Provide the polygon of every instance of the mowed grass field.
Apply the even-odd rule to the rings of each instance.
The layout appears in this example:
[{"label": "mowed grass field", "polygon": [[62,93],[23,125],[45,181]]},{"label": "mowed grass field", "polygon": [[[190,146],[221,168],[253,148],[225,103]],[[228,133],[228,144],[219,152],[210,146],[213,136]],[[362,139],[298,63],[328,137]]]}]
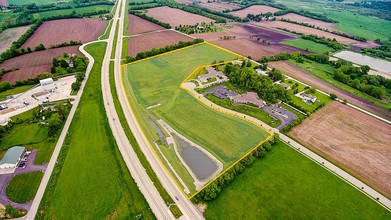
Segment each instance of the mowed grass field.
[{"label": "mowed grass field", "polygon": [[333,51],[333,49],[323,44],[317,43],[312,41],[299,38],[300,39],[291,40],[283,42],[283,44],[291,46],[308,51],[316,53],[323,53]]},{"label": "mowed grass field", "polygon": [[264,159],[257,160],[240,175],[235,178],[229,185],[224,188],[217,198],[207,203],[207,208],[204,214],[207,220],[222,219],[245,219],[249,220],[268,219],[391,219],[391,213],[339,178],[283,143],[278,143]]},{"label": "mowed grass field", "polygon": [[[217,157],[224,165],[228,165],[240,158],[242,155],[268,136],[268,133],[248,122],[237,118],[225,115],[210,108],[199,102],[186,91],[180,88],[181,83],[197,66],[210,64],[213,60],[231,60],[237,58],[237,56],[207,44],[202,44],[132,64],[124,66],[123,81],[131,103],[138,118],[145,131],[156,140],[157,136],[151,125],[146,119],[147,114],[152,114],[165,121],[176,130],[191,140],[205,148]],[[149,110],[145,110],[149,106],[155,105],[160,103],[160,106]]]},{"label": "mowed grass field", "polygon": [[76,14],[81,14],[99,11],[102,10],[112,10],[110,9],[114,6],[110,5],[97,5],[93,6],[68,9],[56,10],[41,12],[33,14],[33,17],[38,19],[39,18],[44,18],[61,15],[68,15],[72,14],[73,11],[76,11]]},{"label": "mowed grass field", "polygon": [[145,220],[155,218],[146,201],[138,189],[125,164],[113,138],[105,113],[101,89],[101,67],[106,45],[105,43],[98,43],[87,46],[86,50],[94,56],[95,63],[88,80],[78,108],[73,120],[64,147],[67,154],[60,154],[59,165],[63,164],[61,168],[56,167],[40,207],[38,219],[135,219],[137,214],[141,214]]},{"label": "mowed grass field", "polygon": [[19,203],[25,203],[32,200],[34,197],[38,189],[40,183],[43,176],[43,172],[30,172],[32,173],[27,173],[16,175],[11,181],[7,187],[6,192],[7,196],[13,201]]}]

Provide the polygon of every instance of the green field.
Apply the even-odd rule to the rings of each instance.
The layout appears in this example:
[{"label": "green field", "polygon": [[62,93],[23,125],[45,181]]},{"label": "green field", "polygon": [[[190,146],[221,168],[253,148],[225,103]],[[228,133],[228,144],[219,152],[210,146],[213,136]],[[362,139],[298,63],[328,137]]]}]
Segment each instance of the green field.
[{"label": "green field", "polygon": [[144,219],[151,219],[155,218],[143,196],[138,189],[127,168],[118,149],[111,132],[104,109],[100,83],[101,79],[100,74],[106,43],[97,43],[86,46],[86,50],[95,58],[95,64],[91,72],[79,105],[73,120],[63,148],[41,204],[38,219],[133,219],[140,213]]},{"label": "green field", "polygon": [[[229,60],[237,57],[207,44],[203,44],[176,52],[128,65],[124,67],[124,83],[130,98],[131,103],[137,103],[135,112],[144,128],[149,133],[157,137],[153,129],[146,120],[146,115],[151,114],[166,121],[176,130],[188,138],[204,147],[213,154],[226,165],[230,164],[238,159],[242,155],[266,137],[267,133],[253,125],[240,119],[228,116],[213,110],[201,103],[196,101],[189,93],[179,87],[180,83],[199,65],[205,65],[210,63],[214,60]],[[143,110],[148,107],[159,103],[162,105],[149,111]]]},{"label": "green field", "polygon": [[11,181],[7,187],[6,192],[7,196],[13,201],[19,203],[25,203],[32,200],[34,198],[37,191],[40,183],[43,176],[43,172],[32,172],[30,173],[26,173],[17,175],[13,177]]},{"label": "green field", "polygon": [[26,91],[35,85],[26,85],[24,86],[20,86],[13,88],[12,89],[1,92],[0,93],[0,100],[5,100],[7,96],[12,95],[18,94]]},{"label": "green field", "polygon": [[377,99],[362,92],[347,85],[343,83],[333,79],[333,73],[336,69],[332,66],[327,64],[321,64],[313,61],[307,60],[303,63],[298,63],[294,61],[289,61],[296,65],[304,69],[338,88],[348,92],[366,100],[370,101],[379,106],[384,108],[389,109],[391,108],[391,102],[384,102]]},{"label": "green field", "polygon": [[289,45],[297,48],[312,52],[317,53],[323,53],[333,51],[333,49],[323,44],[317,43],[312,41],[299,38],[300,39],[296,39],[283,42],[283,44]]},{"label": "green field", "polygon": [[[58,3],[60,1],[56,0],[8,0],[8,4],[13,5],[23,5],[32,4],[34,3],[38,5],[42,5],[54,3]],[[66,1],[68,0],[64,0]],[[61,5],[60,3],[59,5]]]},{"label": "green field", "polygon": [[34,18],[43,18],[61,15],[68,15],[72,14],[73,11],[76,11],[77,14],[80,14],[94,12],[102,10],[111,10],[112,6],[113,5],[95,5],[93,6],[85,7],[68,9],[56,10],[49,11],[36,13],[34,14],[33,15]]},{"label": "green field", "polygon": [[218,219],[328,219],[391,219],[391,213],[345,182],[336,176],[284,144],[278,143],[264,159],[258,159],[240,175],[235,178],[229,185],[224,188],[217,198],[207,203],[207,208],[204,214],[207,220]]}]

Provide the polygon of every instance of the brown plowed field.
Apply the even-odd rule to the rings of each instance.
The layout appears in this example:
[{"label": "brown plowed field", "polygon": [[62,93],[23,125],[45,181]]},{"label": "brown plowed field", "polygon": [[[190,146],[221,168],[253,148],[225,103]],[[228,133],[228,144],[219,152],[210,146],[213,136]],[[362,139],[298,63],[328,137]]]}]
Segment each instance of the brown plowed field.
[{"label": "brown plowed field", "polygon": [[391,135],[391,125],[385,123],[345,105],[337,102],[333,102],[311,116],[302,123],[294,128],[290,133],[293,137],[316,152],[339,165],[355,176],[367,183],[389,198],[391,197],[391,149],[390,145]]},{"label": "brown plowed field", "polygon": [[13,42],[19,39],[21,35],[23,35],[31,26],[32,25],[28,25],[26,26],[11,28],[4,30],[0,35],[0,54],[10,48],[12,43]]},{"label": "brown plowed field", "polygon": [[330,23],[314,19],[303,16],[293,13],[289,13],[281,16],[277,16],[277,19],[283,18],[285,19],[289,19],[293,21],[302,22],[317,26],[323,28],[325,28],[331,30],[335,30],[334,27],[337,24],[333,23]]},{"label": "brown plowed field", "polygon": [[128,42],[128,55],[134,57],[138,54],[137,53],[150,50],[154,48],[158,49],[166,46],[176,44],[180,41],[189,41],[193,40],[193,39],[189,37],[171,30],[163,30],[165,31],[144,34],[139,36],[130,38]]},{"label": "brown plowed field", "polygon": [[282,71],[286,74],[309,85],[314,87],[330,94],[336,94],[338,98],[348,100],[348,102],[368,111],[387,119],[387,120],[391,120],[391,112],[368,101],[364,99],[358,97],[345,91],[341,90],[310,73],[298,67],[291,63],[284,61],[280,61],[276,62],[272,62],[268,65]]},{"label": "brown plowed field", "polygon": [[21,46],[24,48],[31,47],[29,48],[34,49],[36,45],[43,44],[47,48],[53,45],[71,41],[80,41],[83,43],[95,40],[103,31],[108,21],[103,21],[97,18],[86,18],[84,19],[65,19],[48,21],[43,23],[26,42]]},{"label": "brown plowed field", "polygon": [[134,15],[130,14],[128,15],[129,21],[129,23],[127,31],[128,34],[137,34],[152,31],[159,30],[163,30],[164,28],[158,25],[153,23]]},{"label": "brown plowed field", "polygon": [[0,78],[0,82],[10,80],[11,85],[17,81],[24,80],[35,76],[42,72],[50,72],[51,65],[53,58],[58,57],[66,53],[72,53],[76,54],[81,55],[78,49],[78,46],[72,46],[68,47],[50,49],[31,53],[16,57],[5,61],[4,63],[0,64],[0,69],[13,69],[18,68],[19,70],[11,72],[6,74]]},{"label": "brown plowed field", "polygon": [[147,15],[163,22],[168,23],[173,27],[179,26],[180,24],[185,25],[193,25],[197,23],[205,22],[210,23],[210,22],[214,22],[214,20],[195,14],[189,13],[178,9],[167,7],[169,6],[162,6],[164,7],[160,7],[148,9]]},{"label": "brown plowed field", "polygon": [[296,24],[288,23],[289,22],[275,21],[263,21],[261,22],[253,22],[255,25],[264,27],[273,28],[285,28],[289,30],[294,31],[301,33],[308,34],[306,35],[312,34],[320,36],[324,36],[324,37],[333,39],[334,38],[340,43],[346,44],[357,43],[358,43],[358,41],[344,37],[330,33],[320,30]]},{"label": "brown plowed field", "polygon": [[[193,35],[198,38],[202,38],[210,42],[233,51],[244,56],[250,55],[253,59],[258,59],[264,56],[270,56],[274,54],[278,53],[282,51],[291,52],[300,51],[304,53],[308,53],[307,52],[290,46],[281,44],[280,42],[288,40],[295,39],[296,37],[282,32],[254,26],[246,24],[236,24],[235,28],[229,29],[225,29],[221,32],[208,33],[200,34]],[[257,42],[256,40],[250,39],[250,36],[255,36],[261,38],[262,40],[266,40],[266,43]],[[224,36],[234,36],[237,38],[230,40],[223,40],[219,38]]]},{"label": "brown plowed field", "polygon": [[214,11],[219,11],[221,12],[225,10],[229,10],[236,9],[241,7],[241,5],[235,3],[225,2],[209,2],[211,3],[205,2],[207,3],[201,3],[200,6],[206,8],[207,8]]},{"label": "brown plowed field", "polygon": [[3,6],[8,6],[8,4],[7,0],[0,0],[0,5]]},{"label": "brown plowed field", "polygon": [[239,17],[245,18],[248,14],[252,14],[256,15],[265,13],[270,12],[274,13],[275,12],[280,11],[280,9],[264,5],[253,5],[255,6],[251,6],[242,10],[232,12],[228,13]]}]

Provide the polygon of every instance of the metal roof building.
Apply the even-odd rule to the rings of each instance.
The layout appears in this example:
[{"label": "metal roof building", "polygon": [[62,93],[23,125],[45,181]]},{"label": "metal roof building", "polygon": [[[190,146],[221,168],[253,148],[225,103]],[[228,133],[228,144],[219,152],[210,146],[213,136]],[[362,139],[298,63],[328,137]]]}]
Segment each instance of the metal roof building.
[{"label": "metal roof building", "polygon": [[16,146],[7,150],[6,154],[3,157],[0,161],[0,169],[15,168],[18,166],[21,159],[24,155],[26,152],[26,151],[25,147],[17,146]]}]

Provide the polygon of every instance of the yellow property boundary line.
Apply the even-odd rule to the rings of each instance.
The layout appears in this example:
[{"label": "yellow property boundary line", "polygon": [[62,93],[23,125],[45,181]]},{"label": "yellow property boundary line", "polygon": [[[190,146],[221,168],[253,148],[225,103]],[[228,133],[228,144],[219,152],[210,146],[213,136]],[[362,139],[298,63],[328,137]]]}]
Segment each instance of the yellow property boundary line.
[{"label": "yellow property boundary line", "polygon": [[[216,107],[211,106],[199,98],[197,94],[195,94],[190,90],[182,86],[183,83],[187,81],[191,77],[201,68],[220,65],[240,60],[244,60],[247,59],[243,56],[221,47],[215,45],[208,42],[203,42],[196,44],[185,47],[175,50],[153,56],[132,62],[126,64],[122,64],[120,71],[120,77],[122,89],[125,94],[128,106],[132,113],[135,118],[138,125],[141,129],[142,133],[154,155],[158,160],[160,164],[168,175],[185,196],[190,200],[191,199],[209,185],[228,171],[251,153],[257,148],[270,139],[273,135],[273,133],[265,128],[260,124],[255,121],[244,116],[241,116]],[[123,79],[123,67],[125,66],[154,58],[176,52],[193,47],[204,44],[207,44],[214,47],[232,54],[239,57],[238,59],[215,64],[211,65],[198,66],[192,73],[183,80],[179,87],[189,92],[192,96],[205,105],[215,110],[230,116],[233,116],[249,122],[261,128],[270,135],[264,139],[235,162],[214,178],[206,184],[199,190],[196,193],[189,197],[187,195],[179,185],[175,179],[167,169],[165,165],[162,163],[161,159],[149,141],[135,114],[132,107],[131,108],[130,101],[128,95],[126,95],[126,91]]]}]

